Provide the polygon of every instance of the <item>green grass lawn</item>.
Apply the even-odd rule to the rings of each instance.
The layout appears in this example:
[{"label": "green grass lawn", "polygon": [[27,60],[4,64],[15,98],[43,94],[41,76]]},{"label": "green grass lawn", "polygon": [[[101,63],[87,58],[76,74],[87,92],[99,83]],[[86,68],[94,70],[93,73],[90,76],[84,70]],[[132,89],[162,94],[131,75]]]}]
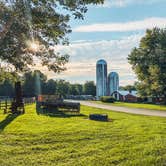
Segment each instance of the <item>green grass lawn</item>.
[{"label": "green grass lawn", "polygon": [[166,111],[166,105],[162,105],[148,104],[134,103],[119,102],[111,103],[106,103],[99,101],[93,101],[93,102],[101,104],[111,105],[116,106],[128,107],[133,108],[139,108],[153,110],[157,110]]},{"label": "green grass lawn", "polygon": [[[18,116],[0,114],[0,166],[32,166],[40,165],[47,166],[53,165],[56,166],[106,166],[115,165],[132,166],[137,165],[142,166],[165,165],[166,161],[166,118],[153,117],[133,115],[108,111],[105,110],[82,106],[81,111],[82,116],[53,116],[37,115],[35,111],[35,105],[30,105],[26,107],[26,114]],[[107,113],[113,121],[111,122],[101,122],[88,120],[87,117],[91,113]]]}]

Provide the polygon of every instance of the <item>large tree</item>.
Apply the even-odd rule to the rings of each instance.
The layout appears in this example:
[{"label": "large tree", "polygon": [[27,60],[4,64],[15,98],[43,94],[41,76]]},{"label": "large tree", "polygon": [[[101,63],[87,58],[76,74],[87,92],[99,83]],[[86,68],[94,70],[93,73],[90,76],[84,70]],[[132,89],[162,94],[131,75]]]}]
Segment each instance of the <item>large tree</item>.
[{"label": "large tree", "polygon": [[153,96],[157,97],[164,96],[166,97],[166,29],[164,29],[154,28],[154,29],[146,31],[146,34],[141,40],[138,48],[134,48],[128,57],[130,63],[138,78],[139,82],[137,85],[139,91],[142,96]]},{"label": "large tree", "polygon": [[28,70],[30,66],[34,64],[36,59],[44,66],[47,66],[50,71],[59,72],[65,69],[64,64],[68,62],[69,56],[67,55],[61,55],[55,52],[50,46],[51,45],[53,46],[57,44],[68,44],[68,40],[65,36],[72,31],[69,25],[70,16],[74,16],[75,19],[83,19],[84,13],[86,13],[88,4],[94,4],[103,3],[104,0],[0,0],[0,61],[11,64],[18,71],[23,71]]}]

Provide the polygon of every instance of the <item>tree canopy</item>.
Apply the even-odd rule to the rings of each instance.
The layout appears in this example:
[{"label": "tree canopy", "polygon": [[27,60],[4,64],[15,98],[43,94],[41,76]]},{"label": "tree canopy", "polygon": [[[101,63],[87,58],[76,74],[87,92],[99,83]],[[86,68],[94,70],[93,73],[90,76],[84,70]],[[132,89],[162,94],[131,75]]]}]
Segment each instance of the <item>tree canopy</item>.
[{"label": "tree canopy", "polygon": [[75,19],[83,19],[84,15],[87,11],[87,5],[92,4],[96,4],[103,3],[104,0],[0,0],[0,61],[10,64],[14,67],[16,71],[26,71],[30,69],[30,66],[35,64],[36,59],[40,62],[42,66],[47,66],[50,71],[59,72],[65,70],[64,66],[69,60],[69,55],[61,55],[54,50],[52,46],[59,44],[68,44],[68,40],[66,36],[71,30],[69,23],[71,16],[74,16]]},{"label": "tree canopy", "polygon": [[11,72],[4,70],[5,69],[0,67],[0,83],[3,83],[6,79],[12,81],[14,81],[19,78],[19,77],[16,72]]},{"label": "tree canopy", "polygon": [[166,29],[164,29],[154,28],[154,29],[146,31],[146,34],[141,40],[138,48],[134,48],[128,57],[129,63],[130,63],[138,78],[139,82],[137,83],[137,87],[139,91],[142,96],[153,96],[158,97],[165,96],[166,98]]},{"label": "tree canopy", "polygon": [[87,95],[91,95],[96,96],[96,86],[94,82],[95,81],[86,81],[86,83],[84,85],[84,94]]},{"label": "tree canopy", "polygon": [[120,90],[131,91],[136,91],[136,83],[135,81],[134,85],[130,85],[122,86],[119,87]]}]

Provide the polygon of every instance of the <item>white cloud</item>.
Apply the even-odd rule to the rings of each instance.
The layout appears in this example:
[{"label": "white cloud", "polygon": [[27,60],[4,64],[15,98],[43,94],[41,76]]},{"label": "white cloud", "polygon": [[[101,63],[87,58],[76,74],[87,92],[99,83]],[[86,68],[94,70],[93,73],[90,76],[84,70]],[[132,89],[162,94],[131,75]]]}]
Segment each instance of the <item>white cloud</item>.
[{"label": "white cloud", "polygon": [[106,0],[104,4],[99,6],[102,7],[108,7],[106,8],[115,7],[123,7],[127,5],[131,0]]},{"label": "white cloud", "polygon": [[85,42],[85,41],[82,43],[76,42],[68,46],[57,46],[56,45],[55,50],[63,53],[68,53],[70,56],[70,61],[67,65],[67,71],[64,72],[58,75],[59,74],[54,74],[53,72],[49,72],[41,66],[40,69],[46,73],[49,79],[50,78],[59,79],[64,79],[73,82],[79,82],[83,83],[87,80],[91,80],[95,81],[96,69],[96,61],[102,58],[106,60],[108,64],[108,72],[115,71],[119,72],[120,78],[120,84],[123,85],[132,84],[135,80],[135,76],[130,66],[127,61],[127,57],[133,47],[137,46],[142,36],[143,35],[134,35],[129,37],[123,38],[120,40],[114,40],[106,41],[106,40],[94,42]]},{"label": "white cloud", "polygon": [[123,32],[134,31],[150,29],[156,27],[165,28],[166,26],[166,18],[152,17],[153,18],[149,18],[142,20],[129,22],[109,23],[97,24],[85,25],[77,27],[72,31],[79,32]]},{"label": "white cloud", "polygon": [[142,4],[140,5],[144,4],[145,5],[159,3],[164,2],[164,0],[106,0],[104,4],[103,5],[99,5],[99,7],[111,8],[114,7],[124,7],[130,5],[137,4],[135,5]]}]

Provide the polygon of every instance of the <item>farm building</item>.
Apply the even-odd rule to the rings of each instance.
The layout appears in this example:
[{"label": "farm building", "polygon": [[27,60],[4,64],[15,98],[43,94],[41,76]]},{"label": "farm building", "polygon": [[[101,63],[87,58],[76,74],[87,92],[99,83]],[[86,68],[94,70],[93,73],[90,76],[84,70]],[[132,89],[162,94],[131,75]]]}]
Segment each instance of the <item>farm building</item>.
[{"label": "farm building", "polygon": [[118,101],[133,102],[137,102],[138,100],[138,98],[137,91],[114,91],[111,96],[112,96]]}]

